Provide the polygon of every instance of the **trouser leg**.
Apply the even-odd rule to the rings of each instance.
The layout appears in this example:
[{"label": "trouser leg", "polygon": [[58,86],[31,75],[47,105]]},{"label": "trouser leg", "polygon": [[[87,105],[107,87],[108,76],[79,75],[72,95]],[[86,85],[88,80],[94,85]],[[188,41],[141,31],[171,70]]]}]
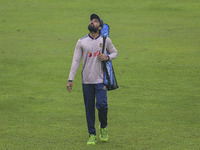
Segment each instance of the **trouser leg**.
[{"label": "trouser leg", "polygon": [[95,89],[94,85],[90,84],[83,84],[83,91],[84,101],[85,105],[86,115],[88,130],[89,134],[93,134],[96,135],[95,126]]},{"label": "trouser leg", "polygon": [[104,84],[102,83],[100,84],[96,84],[95,88],[96,94],[96,98],[97,102],[96,103],[96,107],[98,110],[98,114],[99,120],[101,124],[101,128],[105,128],[107,125],[107,115],[108,111],[107,98],[107,90],[104,90],[103,88]]}]

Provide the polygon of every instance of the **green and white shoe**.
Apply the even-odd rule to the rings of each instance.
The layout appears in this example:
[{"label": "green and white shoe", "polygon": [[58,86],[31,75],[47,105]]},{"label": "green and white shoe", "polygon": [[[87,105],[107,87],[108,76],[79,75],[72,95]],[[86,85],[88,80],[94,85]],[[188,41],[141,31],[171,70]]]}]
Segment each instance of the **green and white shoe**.
[{"label": "green and white shoe", "polygon": [[108,141],[108,133],[107,128],[100,128],[100,137],[99,135],[100,140],[104,142]]},{"label": "green and white shoe", "polygon": [[87,145],[95,145],[97,141],[96,140],[96,136],[92,134],[91,134],[87,143]]}]

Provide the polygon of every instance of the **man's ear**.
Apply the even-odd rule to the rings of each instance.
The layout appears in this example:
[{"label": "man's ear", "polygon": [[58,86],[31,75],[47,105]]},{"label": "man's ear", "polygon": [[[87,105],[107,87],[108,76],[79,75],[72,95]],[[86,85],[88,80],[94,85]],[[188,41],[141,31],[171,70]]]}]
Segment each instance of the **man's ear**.
[{"label": "man's ear", "polygon": [[102,28],[103,27],[99,26],[98,29],[101,30]]}]

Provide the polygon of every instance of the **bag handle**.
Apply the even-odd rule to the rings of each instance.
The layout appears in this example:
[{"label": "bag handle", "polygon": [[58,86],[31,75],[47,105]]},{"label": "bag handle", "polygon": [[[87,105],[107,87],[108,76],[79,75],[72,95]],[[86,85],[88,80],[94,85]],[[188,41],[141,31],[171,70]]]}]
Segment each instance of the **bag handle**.
[{"label": "bag handle", "polygon": [[103,55],[105,47],[106,39],[108,37],[104,36],[103,36],[103,44],[102,53]]}]

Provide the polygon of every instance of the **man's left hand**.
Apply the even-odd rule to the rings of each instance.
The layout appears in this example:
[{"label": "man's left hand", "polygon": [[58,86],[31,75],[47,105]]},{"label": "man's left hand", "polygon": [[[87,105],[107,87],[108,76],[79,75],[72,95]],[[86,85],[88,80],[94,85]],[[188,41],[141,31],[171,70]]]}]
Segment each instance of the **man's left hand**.
[{"label": "man's left hand", "polygon": [[106,61],[110,58],[106,55],[101,53],[98,55],[98,58],[102,61]]}]

